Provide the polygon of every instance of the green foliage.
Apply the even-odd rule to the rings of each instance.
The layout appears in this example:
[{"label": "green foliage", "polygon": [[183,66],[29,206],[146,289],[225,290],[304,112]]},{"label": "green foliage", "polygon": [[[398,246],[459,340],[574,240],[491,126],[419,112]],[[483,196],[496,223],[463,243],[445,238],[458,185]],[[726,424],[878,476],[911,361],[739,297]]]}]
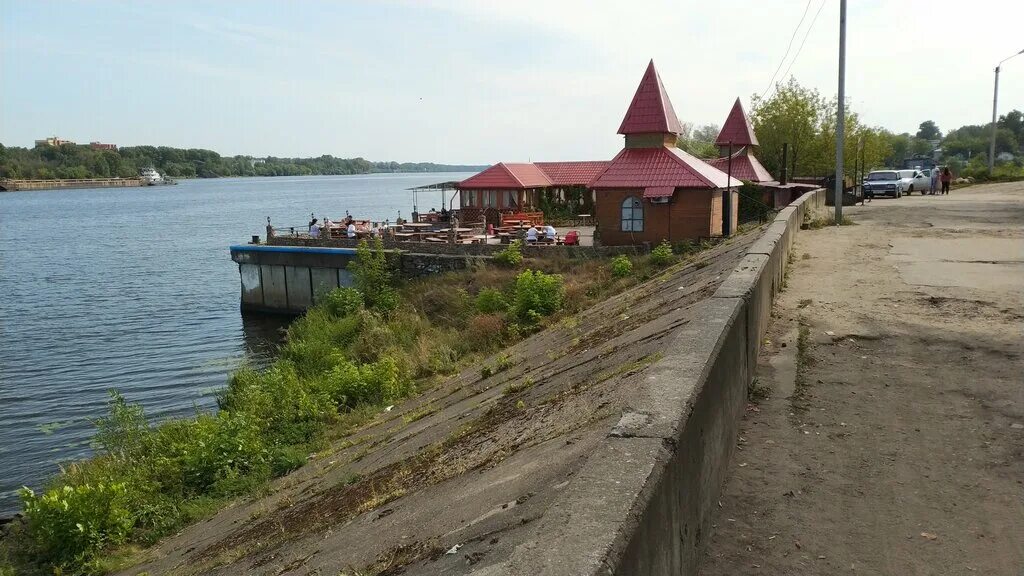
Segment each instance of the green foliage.
[{"label": "green foliage", "polygon": [[720,128],[714,124],[710,124],[699,127],[695,127],[689,123],[682,123],[683,133],[677,137],[676,147],[690,154],[699,158],[714,158],[718,156],[719,150],[715,144]]},{"label": "green foliage", "polygon": [[348,316],[355,313],[363,306],[364,302],[363,296],[357,289],[349,287],[343,287],[334,289],[320,296],[319,302],[322,308],[333,316],[338,317]]},{"label": "green foliage", "polygon": [[483,314],[505,313],[509,306],[507,299],[502,291],[492,288],[484,288],[478,294],[475,303],[475,307],[477,311]]},{"label": "green foliage", "polygon": [[375,237],[372,249],[366,240],[360,241],[357,247],[356,260],[349,263],[349,269],[353,275],[356,287],[362,294],[367,307],[382,311],[389,311],[395,309],[398,304],[398,296],[391,282],[391,267],[380,237]]},{"label": "green foliage", "polygon": [[523,260],[521,249],[522,243],[518,239],[510,243],[508,247],[496,253],[493,257],[493,261],[502,266],[509,268],[517,267]]},{"label": "green foliage", "polygon": [[21,492],[25,514],[33,544],[37,547],[40,557],[61,572],[98,573],[102,549],[108,546],[121,544],[125,542],[134,524],[132,512],[128,508],[128,489],[124,483],[99,483],[74,486],[66,485],[50,489],[39,495],[24,487]]},{"label": "green foliage", "polygon": [[515,321],[525,326],[534,326],[544,317],[552,314],[560,310],[563,304],[564,286],[562,276],[527,269],[516,277],[511,313]]},{"label": "green foliage", "polygon": [[663,241],[651,251],[649,258],[650,263],[655,266],[666,266],[674,261],[674,256],[672,247],[667,241]]},{"label": "green foliage", "polygon": [[919,126],[919,129],[915,137],[925,140],[931,140],[940,139],[942,135],[935,122],[931,120],[923,121]]},{"label": "green foliage", "polygon": [[633,269],[632,261],[626,255],[619,255],[612,259],[610,265],[610,269],[613,276],[617,278],[627,277],[632,273]]}]

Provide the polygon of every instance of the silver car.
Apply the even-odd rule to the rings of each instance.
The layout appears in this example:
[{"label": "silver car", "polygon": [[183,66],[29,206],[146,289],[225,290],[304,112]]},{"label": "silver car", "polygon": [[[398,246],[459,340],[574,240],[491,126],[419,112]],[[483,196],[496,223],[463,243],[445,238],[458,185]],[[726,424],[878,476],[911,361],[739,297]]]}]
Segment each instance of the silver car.
[{"label": "silver car", "polygon": [[903,187],[903,191],[909,195],[916,191],[923,195],[929,192],[930,188],[930,177],[919,169],[898,170]]},{"label": "silver car", "polygon": [[892,170],[871,171],[863,182],[863,190],[865,198],[871,199],[877,196],[890,196],[894,198],[900,198],[904,190],[904,184],[898,171]]}]

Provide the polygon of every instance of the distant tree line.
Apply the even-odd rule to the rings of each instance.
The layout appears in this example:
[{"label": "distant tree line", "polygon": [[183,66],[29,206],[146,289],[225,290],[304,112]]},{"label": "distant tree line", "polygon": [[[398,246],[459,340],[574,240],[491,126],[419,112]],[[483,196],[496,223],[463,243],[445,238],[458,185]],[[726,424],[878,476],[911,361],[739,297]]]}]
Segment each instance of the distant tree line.
[{"label": "distant tree line", "polygon": [[314,158],[254,158],[247,156],[224,157],[210,150],[147,146],[125,147],[118,150],[95,150],[87,145],[67,144],[59,146],[38,146],[34,148],[6,147],[0,144],[0,177],[20,179],[68,179],[72,178],[137,177],[140,170],[151,167],[172,178],[204,178],[254,176],[340,175],[385,172],[424,172],[479,171],[481,166],[422,163],[374,162],[359,158],[344,159],[326,155]]}]

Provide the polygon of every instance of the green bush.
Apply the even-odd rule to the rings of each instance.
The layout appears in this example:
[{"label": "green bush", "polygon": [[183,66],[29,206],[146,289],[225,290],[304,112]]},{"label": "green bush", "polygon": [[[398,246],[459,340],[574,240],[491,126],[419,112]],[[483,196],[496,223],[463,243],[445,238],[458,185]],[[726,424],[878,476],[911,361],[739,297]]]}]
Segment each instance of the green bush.
[{"label": "green bush", "polygon": [[508,308],[508,303],[503,293],[499,290],[491,288],[484,288],[479,293],[476,298],[475,304],[476,310],[482,314],[487,314],[504,313]]},{"label": "green bush", "polygon": [[388,260],[380,238],[375,238],[372,249],[366,240],[360,241],[357,247],[356,259],[349,263],[348,269],[353,275],[356,288],[361,292],[367,307],[382,311],[392,311],[398,306],[398,295],[392,285],[391,266]]},{"label": "green bush", "polygon": [[610,269],[613,276],[618,278],[627,277],[633,272],[633,266],[631,261],[626,255],[619,255],[612,259],[610,265]]},{"label": "green bush", "polygon": [[319,304],[323,310],[335,317],[342,317],[351,315],[358,311],[364,305],[364,299],[362,294],[357,289],[349,287],[343,287],[334,289],[320,296]]},{"label": "green bush", "polygon": [[498,264],[505,267],[512,268],[517,267],[523,260],[521,249],[522,244],[520,240],[515,240],[506,248],[494,254],[493,261]]},{"label": "green bush", "polygon": [[89,574],[98,572],[102,549],[124,543],[134,524],[134,518],[128,507],[127,487],[124,483],[100,484],[66,485],[50,489],[39,495],[26,488],[22,488],[21,495],[30,535],[42,558],[52,564],[56,573],[68,572]]},{"label": "green bush", "polygon": [[560,310],[563,304],[564,287],[562,276],[553,274],[546,274],[540,271],[525,270],[516,277],[511,313],[516,321],[526,326],[532,326],[537,324],[541,318],[551,315]]},{"label": "green bush", "polygon": [[670,264],[673,260],[673,253],[671,245],[667,241],[663,241],[651,251],[649,258],[650,263],[655,266],[664,266]]}]

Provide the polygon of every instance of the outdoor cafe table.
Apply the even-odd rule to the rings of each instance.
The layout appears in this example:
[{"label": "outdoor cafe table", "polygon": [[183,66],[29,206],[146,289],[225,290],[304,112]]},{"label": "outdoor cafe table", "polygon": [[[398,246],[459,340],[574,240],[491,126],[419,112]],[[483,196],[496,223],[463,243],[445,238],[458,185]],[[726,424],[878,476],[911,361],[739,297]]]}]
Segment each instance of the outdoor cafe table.
[{"label": "outdoor cafe table", "polygon": [[[466,228],[458,227],[460,228],[455,228],[456,233],[462,234],[463,233],[470,232],[474,229],[470,228]],[[440,233],[446,233],[451,231],[453,229],[449,228],[445,228],[438,231]]]},{"label": "outdoor cafe table", "polygon": [[425,230],[433,227],[433,223],[406,223],[402,225],[403,229],[420,230]]}]

